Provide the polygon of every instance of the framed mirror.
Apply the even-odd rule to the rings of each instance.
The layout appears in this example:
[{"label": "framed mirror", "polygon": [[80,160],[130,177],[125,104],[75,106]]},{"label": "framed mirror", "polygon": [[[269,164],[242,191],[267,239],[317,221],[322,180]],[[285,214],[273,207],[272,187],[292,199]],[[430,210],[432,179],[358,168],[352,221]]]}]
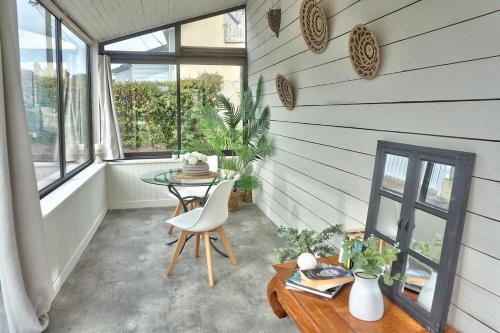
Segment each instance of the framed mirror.
[{"label": "framed mirror", "polygon": [[365,238],[373,234],[386,246],[399,246],[401,250],[397,260],[389,268],[392,274],[400,273],[405,278],[391,286],[379,283],[383,292],[433,332],[442,332],[445,326],[452,293],[462,235],[475,154],[457,151],[416,146],[391,142],[379,141],[378,143],[366,229]]}]

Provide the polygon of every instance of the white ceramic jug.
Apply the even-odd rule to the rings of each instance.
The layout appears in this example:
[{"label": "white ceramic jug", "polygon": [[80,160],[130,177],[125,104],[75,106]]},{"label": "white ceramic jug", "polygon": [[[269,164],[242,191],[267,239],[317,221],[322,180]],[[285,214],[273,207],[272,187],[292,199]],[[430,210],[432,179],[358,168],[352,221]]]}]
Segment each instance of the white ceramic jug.
[{"label": "white ceramic jug", "polygon": [[383,317],[384,310],[384,306],[382,293],[378,284],[378,276],[361,272],[355,272],[355,280],[350,291],[349,300],[349,312],[356,318],[367,321],[376,321]]}]

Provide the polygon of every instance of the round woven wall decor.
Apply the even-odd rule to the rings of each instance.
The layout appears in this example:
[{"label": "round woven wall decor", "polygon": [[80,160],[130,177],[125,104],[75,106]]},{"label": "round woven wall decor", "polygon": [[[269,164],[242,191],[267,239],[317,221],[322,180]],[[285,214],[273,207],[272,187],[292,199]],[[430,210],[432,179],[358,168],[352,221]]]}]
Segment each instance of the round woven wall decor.
[{"label": "round woven wall decor", "polygon": [[288,110],[292,110],[293,109],[294,101],[293,90],[291,85],[287,79],[283,76],[283,75],[279,74],[276,77],[276,87],[279,98],[284,107]]},{"label": "round woven wall decor", "polygon": [[380,63],[380,53],[377,41],[373,33],[371,33],[365,25],[361,24],[355,26],[351,31],[349,38],[349,50],[351,62],[356,72],[363,78],[370,78],[375,77]]},{"label": "round woven wall decor", "polygon": [[303,0],[300,11],[300,23],[302,35],[309,49],[315,53],[321,53],[326,49],[328,42],[328,28],[326,16],[316,0]]}]

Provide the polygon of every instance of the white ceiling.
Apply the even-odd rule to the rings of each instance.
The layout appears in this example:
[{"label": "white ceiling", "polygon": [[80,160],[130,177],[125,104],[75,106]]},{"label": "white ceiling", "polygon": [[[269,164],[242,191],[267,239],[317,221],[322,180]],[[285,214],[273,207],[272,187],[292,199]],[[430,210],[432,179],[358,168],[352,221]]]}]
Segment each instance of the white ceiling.
[{"label": "white ceiling", "polygon": [[57,5],[91,37],[99,41],[103,41],[160,26],[203,15],[244,4],[247,0],[52,0]]}]

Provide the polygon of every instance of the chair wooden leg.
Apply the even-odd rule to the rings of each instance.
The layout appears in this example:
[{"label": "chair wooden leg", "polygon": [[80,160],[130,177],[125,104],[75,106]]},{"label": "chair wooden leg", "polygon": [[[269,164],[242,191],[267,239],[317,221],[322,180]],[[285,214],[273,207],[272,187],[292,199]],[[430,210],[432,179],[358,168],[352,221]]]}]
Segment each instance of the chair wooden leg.
[{"label": "chair wooden leg", "polygon": [[208,274],[208,278],[210,286],[214,286],[215,284],[213,272],[212,263],[211,250],[211,246],[208,232],[204,232],[204,239],[206,254],[207,264]]},{"label": "chair wooden leg", "polygon": [[166,275],[168,276],[172,274],[175,265],[178,257],[186,241],[187,235],[185,231],[181,230],[175,249],[170,262],[167,268],[167,272]]},{"label": "chair wooden leg", "polygon": [[168,230],[168,234],[171,235],[173,233],[174,227],[173,225],[170,225]]},{"label": "chair wooden leg", "polygon": [[229,239],[225,232],[224,228],[221,226],[216,229],[216,230],[219,234],[222,241],[233,266],[237,266],[237,260],[233,251],[230,240]]},{"label": "chair wooden leg", "polygon": [[199,258],[199,253],[200,239],[201,235],[198,233],[194,236],[196,237],[195,244],[195,258]]},{"label": "chair wooden leg", "polygon": [[174,212],[173,217],[174,217],[178,216],[183,208],[181,203],[182,202],[178,201]]}]

